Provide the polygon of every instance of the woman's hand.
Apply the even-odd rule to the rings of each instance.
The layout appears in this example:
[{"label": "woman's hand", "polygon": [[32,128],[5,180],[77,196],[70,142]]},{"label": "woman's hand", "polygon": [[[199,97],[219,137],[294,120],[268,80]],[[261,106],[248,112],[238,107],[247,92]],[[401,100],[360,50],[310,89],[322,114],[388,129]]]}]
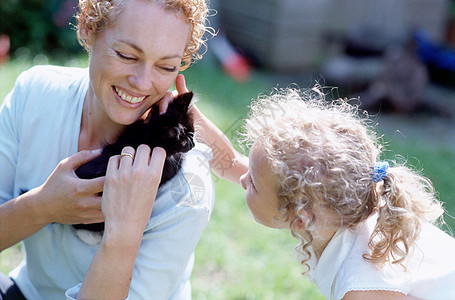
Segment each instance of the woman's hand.
[{"label": "woman's hand", "polygon": [[104,177],[100,177],[92,179],[80,179],[75,173],[76,169],[99,155],[100,151],[87,151],[83,150],[61,161],[56,168],[43,185],[30,191],[30,193],[39,193],[38,197],[42,199],[42,206],[47,223],[55,222],[66,224],[95,223],[103,221],[103,216],[101,212],[101,198],[99,194],[103,189],[104,181]]},{"label": "woman's hand", "polygon": [[121,151],[131,155],[119,155],[111,157],[108,166],[102,201],[102,209],[105,219],[105,234],[106,238],[120,237],[124,242],[128,237],[135,241],[141,240],[143,231],[150,217],[161,178],[164,163],[166,154],[163,148],[157,148],[153,149],[152,156],[150,147],[145,145],[140,145],[136,151],[131,147],[126,147]]},{"label": "woman's hand", "polygon": [[77,177],[75,173],[75,169],[96,157],[100,152],[82,151],[61,161],[45,182],[44,184],[25,193],[16,198],[6,202],[0,206],[0,251],[11,246],[33,234],[52,222],[71,224],[82,223],[94,223],[103,221],[103,216],[101,212],[101,197],[97,194],[102,191],[104,182],[104,177],[97,178],[89,180],[84,180]]}]

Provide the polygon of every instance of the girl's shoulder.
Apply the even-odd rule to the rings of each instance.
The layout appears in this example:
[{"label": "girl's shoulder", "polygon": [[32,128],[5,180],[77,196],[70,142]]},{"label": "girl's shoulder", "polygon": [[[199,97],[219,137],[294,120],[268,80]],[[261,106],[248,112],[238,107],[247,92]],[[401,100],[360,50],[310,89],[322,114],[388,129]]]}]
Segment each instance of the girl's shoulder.
[{"label": "girl's shoulder", "polygon": [[335,299],[342,299],[345,294],[350,291],[388,291],[406,293],[410,291],[409,279],[403,269],[390,266],[392,265],[377,266],[365,260],[362,255],[369,253],[369,243],[370,237],[376,223],[376,216],[373,216],[364,222],[355,232],[355,239],[349,252],[346,256],[337,273],[332,288],[332,292],[335,296]]},{"label": "girl's shoulder", "polygon": [[[423,227],[419,238],[416,243],[415,247],[411,249],[409,254],[403,265],[386,263],[380,266],[375,265],[365,260],[362,255],[368,251],[368,239],[357,239],[336,276],[333,287],[333,291],[337,299],[341,299],[348,291],[388,291],[414,295],[426,299],[439,299],[431,295],[443,295],[448,293],[455,283],[455,244],[455,240],[437,227],[427,223]],[[372,229],[365,226],[365,233],[370,233]]]},{"label": "girl's shoulder", "polygon": [[361,254],[354,257],[356,258],[347,259],[338,272],[333,284],[332,293],[335,295],[335,299],[342,299],[347,292],[352,291],[383,291],[398,292],[405,295],[411,291],[411,283],[412,274],[406,272],[399,266],[392,266],[388,265],[384,266],[376,266],[364,260]]}]

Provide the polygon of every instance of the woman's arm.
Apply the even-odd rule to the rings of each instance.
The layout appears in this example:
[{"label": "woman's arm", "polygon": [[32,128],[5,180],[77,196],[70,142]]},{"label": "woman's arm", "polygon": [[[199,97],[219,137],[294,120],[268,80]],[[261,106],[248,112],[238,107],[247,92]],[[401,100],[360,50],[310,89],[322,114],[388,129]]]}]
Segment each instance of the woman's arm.
[{"label": "woman's arm", "polygon": [[127,152],[133,155],[134,159],[127,156],[113,156],[109,161],[103,193],[102,202],[102,208],[105,219],[105,231],[100,245],[93,259],[77,297],[79,299],[124,299],[128,297],[135,261],[137,256],[146,224],[150,218],[161,176],[165,158],[165,151],[161,148],[155,148],[150,159],[151,150],[148,146],[140,145],[136,153],[132,147],[127,147],[121,152]]}]

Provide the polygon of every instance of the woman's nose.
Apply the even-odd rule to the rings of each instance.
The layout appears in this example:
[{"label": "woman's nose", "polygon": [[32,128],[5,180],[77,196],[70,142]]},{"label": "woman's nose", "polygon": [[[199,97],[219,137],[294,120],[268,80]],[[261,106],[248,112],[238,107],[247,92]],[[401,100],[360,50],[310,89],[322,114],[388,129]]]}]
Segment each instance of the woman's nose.
[{"label": "woman's nose", "polygon": [[138,91],[142,92],[146,92],[151,90],[153,86],[153,78],[154,74],[152,69],[146,66],[142,66],[144,67],[137,68],[135,74],[131,75],[129,79],[131,83]]}]

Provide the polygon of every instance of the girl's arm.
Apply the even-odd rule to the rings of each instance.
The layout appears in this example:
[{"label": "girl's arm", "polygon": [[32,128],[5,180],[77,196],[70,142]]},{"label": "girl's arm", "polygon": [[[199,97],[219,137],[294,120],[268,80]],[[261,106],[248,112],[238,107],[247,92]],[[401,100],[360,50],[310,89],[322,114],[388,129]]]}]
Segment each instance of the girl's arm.
[{"label": "girl's arm", "polygon": [[191,109],[191,112],[194,116],[196,128],[196,139],[213,149],[213,158],[210,163],[211,168],[217,176],[228,180],[236,184],[240,184],[240,177],[248,171],[248,158],[236,151],[229,140],[220,129],[217,128],[206,116],[201,113],[197,107],[194,104]]},{"label": "girl's arm", "polygon": [[373,300],[417,300],[421,299],[411,296],[402,294],[404,293],[389,291],[382,291],[376,290],[374,291],[351,291],[345,294],[345,295],[342,300],[362,300],[366,299]]},{"label": "girl's arm", "polygon": [[[248,171],[248,157],[241,154],[236,151],[229,140],[220,129],[217,128],[206,116],[201,113],[197,107],[194,104],[190,110],[194,117],[196,134],[195,138],[213,149],[213,158],[210,164],[211,168],[217,176],[228,180],[236,184],[240,184],[240,177]],[[176,77],[175,84],[178,94],[188,92],[186,85],[184,76],[181,74]]]}]

